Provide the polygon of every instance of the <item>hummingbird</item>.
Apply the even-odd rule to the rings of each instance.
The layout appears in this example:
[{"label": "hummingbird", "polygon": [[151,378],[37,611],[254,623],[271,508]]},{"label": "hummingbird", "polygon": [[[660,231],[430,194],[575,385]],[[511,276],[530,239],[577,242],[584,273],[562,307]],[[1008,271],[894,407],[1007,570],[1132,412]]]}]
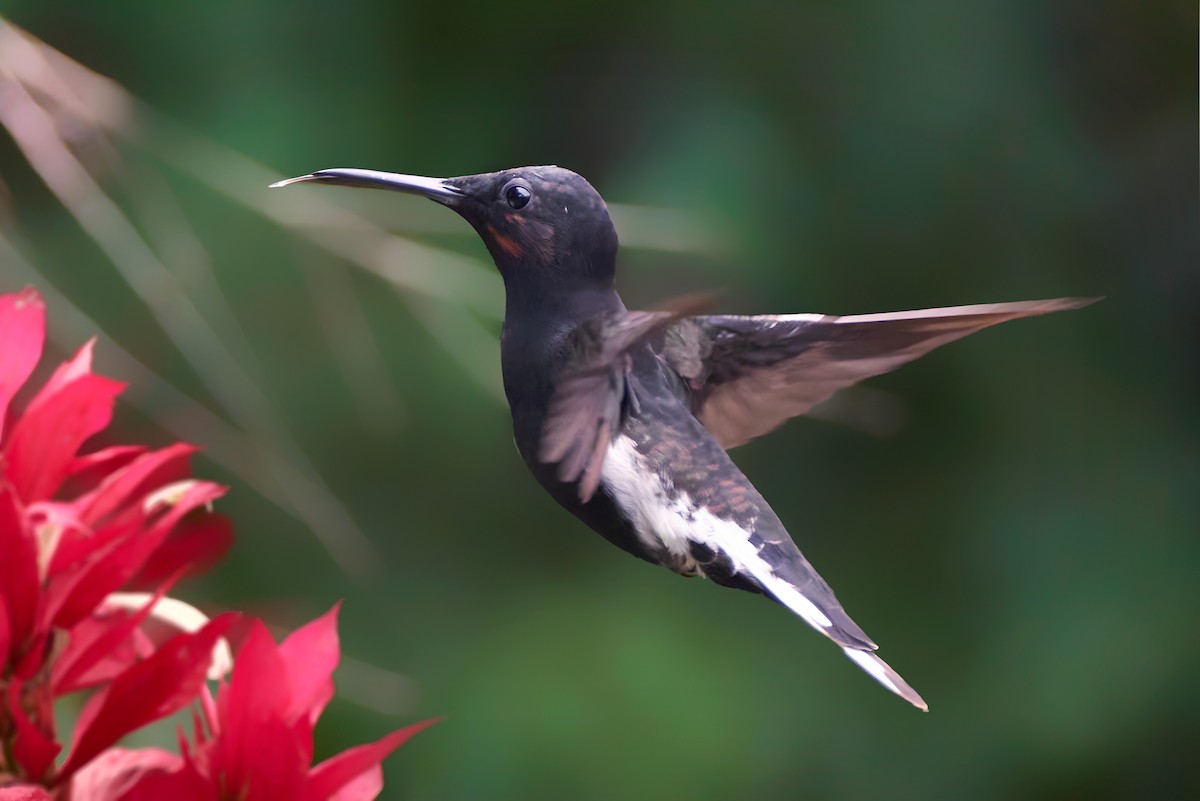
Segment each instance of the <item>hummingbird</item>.
[{"label": "hummingbird", "polygon": [[605,539],[634,556],[687,577],[704,577],[719,585],[760,594],[784,606],[825,637],[882,686],[921,710],[929,709],[921,696],[876,653],[877,646],[843,608],[831,588],[799,550],[778,516],[726,452],[805,413],[843,388],[895,369],[947,343],[1001,322],[1086,306],[1097,298],[1064,298],[843,316],[821,314],[701,315],[695,297],[650,310],[628,310],[613,286],[619,241],[604,199],[583,176],[556,166],[533,166],[451,178],[435,178],[352,168],[328,169],[274,183],[272,188],[303,182],[392,190],[421,195],[457,211],[481,237],[503,279],[506,298],[500,350],[503,378],[517,449],[534,477],[553,499]]}]

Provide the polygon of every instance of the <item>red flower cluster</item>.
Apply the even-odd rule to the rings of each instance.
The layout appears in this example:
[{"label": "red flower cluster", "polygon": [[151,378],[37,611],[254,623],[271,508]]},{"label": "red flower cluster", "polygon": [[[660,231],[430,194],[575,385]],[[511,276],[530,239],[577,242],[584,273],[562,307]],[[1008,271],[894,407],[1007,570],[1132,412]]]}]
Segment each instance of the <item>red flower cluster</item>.
[{"label": "red flower cluster", "polygon": [[433,720],[400,729],[374,743],[353,748],[312,767],[314,725],[333,694],[332,673],[339,659],[335,609],[300,629],[277,646],[262,623],[254,620],[238,655],[230,683],[221,687],[215,702],[204,687],[200,712],[194,722],[194,747],[181,741],[181,757],[154,748],[134,751],[111,749],[76,776],[75,801],[118,799],[125,801],[215,801],[222,799],[320,801],[370,801],[382,788],[381,760]]},{"label": "red flower cluster", "polygon": [[[178,578],[214,563],[231,543],[229,522],[203,510],[225,491],[218,485],[190,478],[187,461],[194,448],[181,443],[155,451],[138,446],[114,446],[80,456],[82,444],[108,425],[121,383],[91,373],[91,341],[58,369],[26,405],[22,414],[5,425],[10,404],[36,367],[44,340],[44,306],[35,290],[0,296],[0,801],[47,799],[94,801],[150,799],[293,799],[365,801],[375,797],[381,787],[380,760],[426,724],[415,725],[311,767],[313,725],[333,693],[331,675],[339,659],[335,609],[276,646],[261,622],[252,620],[229,684],[221,687],[214,704],[205,679],[224,677],[230,662],[224,637],[239,616],[229,612],[210,621],[190,606],[164,596]],[[182,757],[155,749],[125,750],[114,747],[120,737],[197,702],[199,706],[193,746],[181,743]],[[94,689],[77,721],[68,755],[62,761],[52,708],[58,696]],[[157,587],[153,593],[127,591],[146,586]]]}]

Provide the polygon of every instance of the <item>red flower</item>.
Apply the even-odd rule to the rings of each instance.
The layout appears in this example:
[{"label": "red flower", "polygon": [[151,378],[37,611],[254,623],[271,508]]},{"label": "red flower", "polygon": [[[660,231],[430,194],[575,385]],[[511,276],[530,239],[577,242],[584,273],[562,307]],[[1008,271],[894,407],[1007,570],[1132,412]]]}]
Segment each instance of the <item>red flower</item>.
[{"label": "red flower", "polygon": [[[231,613],[209,621],[199,611],[165,595],[180,576],[210,564],[230,544],[230,528],[224,519],[198,512],[223,494],[223,487],[189,478],[187,460],[195,448],[181,443],[155,451],[136,446],[115,446],[80,455],[82,445],[108,425],[121,384],[91,373],[91,342],[58,368],[17,417],[8,415],[12,400],[34,370],[44,340],[44,310],[37,292],[0,295],[0,801],[146,801],[169,798],[184,801],[295,799],[299,801],[369,801],[382,789],[381,759],[433,720],[416,724],[312,766],[314,725],[333,694],[332,673],[340,659],[335,608],[277,645],[259,620],[251,621],[232,678],[213,699],[204,680],[213,667],[223,680],[229,660],[223,637],[238,617]],[[200,698],[192,744],[181,738],[182,757],[157,749],[128,750],[113,747],[123,736]],[[59,766],[53,704],[55,697],[82,689],[95,689],[75,724],[73,745]],[[170,625],[174,637],[156,637],[151,618]],[[128,591],[131,586],[156,586],[154,594]]]},{"label": "red flower", "polygon": [[181,740],[182,758],[156,749],[133,751],[114,749],[79,772],[73,788],[75,801],[150,801],[163,798],[202,801],[295,799],[299,801],[371,801],[382,788],[381,760],[419,731],[437,721],[430,720],[400,729],[373,743],[352,748],[311,768],[314,725],[333,694],[332,674],[340,658],[335,608],[298,630],[277,646],[262,622],[253,621],[236,660],[230,682],[220,688],[215,704],[207,694],[195,723],[194,746]]},{"label": "red flower", "polygon": [[[17,418],[5,421],[13,398],[31,374],[41,354],[44,337],[44,307],[36,291],[0,296],[0,555],[0,759],[0,786],[15,778],[49,785],[59,782],[123,734],[188,704],[198,691],[229,620],[215,621],[201,630],[169,641],[157,650],[140,627],[172,582],[199,562],[204,551],[223,550],[229,543],[229,526],[211,514],[182,527],[185,516],[217,499],[225,490],[215,484],[188,479],[187,458],[195,449],[183,443],[156,451],[125,445],[80,455],[81,445],[108,425],[121,383],[91,373],[91,342],[58,368]],[[109,686],[91,700],[77,728],[77,745],[59,774],[53,763],[62,746],[56,741],[52,704],[54,696],[110,682]],[[114,593],[143,575],[170,576],[156,597],[137,596],[138,604]],[[69,500],[61,496],[69,482],[79,493]]]}]

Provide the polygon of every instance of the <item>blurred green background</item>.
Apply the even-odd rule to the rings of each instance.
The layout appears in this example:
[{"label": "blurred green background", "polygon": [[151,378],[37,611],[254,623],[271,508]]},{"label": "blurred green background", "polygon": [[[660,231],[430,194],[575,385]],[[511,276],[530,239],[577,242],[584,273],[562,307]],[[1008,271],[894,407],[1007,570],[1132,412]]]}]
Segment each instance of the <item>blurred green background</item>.
[{"label": "blurred green background", "polygon": [[[567,3],[4,0],[8,21],[116,84],[98,82],[4,26],[0,55],[0,154],[3,291],[33,282],[48,293],[56,356],[99,331],[98,369],[131,381],[113,438],[162,444],[183,436],[210,448],[195,470],[233,485],[219,509],[234,518],[239,541],[223,565],[180,593],[208,609],[245,608],[289,629],[345,597],[340,694],[317,733],[325,755],[419,718],[449,715],[387,762],[386,799],[1073,799],[1182,797],[1195,790],[1200,658],[1200,499],[1196,4],[1115,2]],[[689,290],[724,287],[723,310],[857,312],[1070,295],[1107,295],[1098,307],[995,328],[872,383],[876,407],[904,411],[904,427],[886,438],[805,419],[736,451],[736,457],[888,660],[925,695],[933,711],[923,716],[878,688],[798,620],[760,598],[674,577],[611,548],[545,498],[518,460],[500,394],[497,343],[503,291],[472,231],[452,213],[416,198],[313,187],[267,192],[268,181],[334,165],[451,175],[553,162],[584,173],[614,206],[624,243],[619,284],[631,307]]]}]

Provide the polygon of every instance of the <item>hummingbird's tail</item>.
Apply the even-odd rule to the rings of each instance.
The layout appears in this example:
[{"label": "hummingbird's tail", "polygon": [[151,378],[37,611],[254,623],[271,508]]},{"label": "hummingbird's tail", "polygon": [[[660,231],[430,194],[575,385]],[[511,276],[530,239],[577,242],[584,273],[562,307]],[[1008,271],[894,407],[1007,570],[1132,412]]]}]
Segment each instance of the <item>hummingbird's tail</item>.
[{"label": "hummingbird's tail", "polygon": [[830,588],[798,551],[792,541],[781,539],[759,551],[759,556],[765,556],[769,560],[761,564],[750,562],[750,569],[766,594],[799,616],[812,628],[837,644],[847,656],[882,686],[924,712],[929,710],[926,702],[896,671],[874,653],[876,646],[858,624],[853,621],[839,603]]},{"label": "hummingbird's tail", "polygon": [[842,649],[846,655],[886,689],[894,693],[922,711],[928,711],[928,706],[922,698],[899,674],[873,652],[843,645]]},{"label": "hummingbird's tail", "polygon": [[801,563],[809,572],[806,587],[810,592],[803,592],[793,584],[773,574],[766,574],[761,584],[768,595],[803,619],[812,628],[830,639],[841,648],[846,655],[882,686],[924,712],[929,710],[926,702],[896,671],[874,653],[876,646],[840,606],[828,588],[805,561]]}]

